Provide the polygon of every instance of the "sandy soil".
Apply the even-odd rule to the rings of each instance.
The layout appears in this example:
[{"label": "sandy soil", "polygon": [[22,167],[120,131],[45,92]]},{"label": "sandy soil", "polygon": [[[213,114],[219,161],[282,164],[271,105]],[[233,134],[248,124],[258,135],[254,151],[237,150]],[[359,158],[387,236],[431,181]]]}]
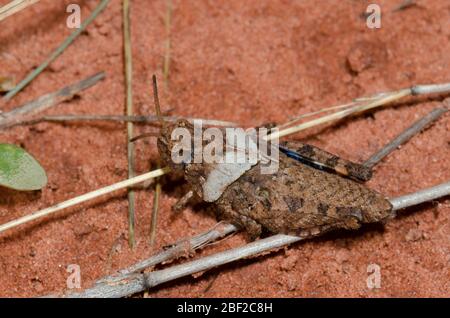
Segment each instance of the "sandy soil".
[{"label": "sandy soil", "polygon": [[[368,1],[187,1],[175,0],[173,6],[171,66],[169,86],[161,91],[162,104],[174,114],[235,121],[247,126],[270,122],[284,122],[292,116],[350,100],[358,96],[425,83],[450,81],[450,3],[445,0],[416,1],[416,5],[401,11],[393,11],[402,1],[378,1],[382,9],[382,28],[367,29],[363,15]],[[149,297],[216,297],[220,296],[273,297],[371,297],[450,296],[450,201],[443,199],[408,210],[385,226],[369,226],[356,233],[337,233],[321,239],[298,244],[273,254],[231,264],[198,276],[184,278],[148,291]],[[137,248],[130,251],[127,242],[127,201],[125,192],[120,192],[0,235],[0,296],[37,296],[65,290],[68,264],[80,264],[83,288],[90,286],[96,279],[151,255],[165,245],[207,229],[217,222],[201,210],[190,208],[176,215],[169,208],[185,192],[180,183],[169,182],[164,188],[158,226],[157,246],[150,248],[148,238],[153,192],[151,188],[137,193]],[[123,124],[102,123],[42,124],[14,128],[0,133],[0,141],[19,144],[35,155],[48,172],[49,182],[42,192],[26,194],[0,189],[0,224],[127,177],[126,130]],[[45,114],[124,114],[124,90],[121,0],[112,0],[109,6],[57,61],[11,102],[1,105],[1,110],[7,110],[100,71],[107,72],[107,79],[74,99],[50,110]],[[20,80],[42,61],[72,31],[66,27],[66,4],[76,2],[81,5],[84,19],[99,1],[42,1],[2,22],[0,30],[0,75],[13,75]],[[449,116],[445,117],[379,164],[369,186],[392,197],[450,180]],[[362,161],[414,121],[439,105],[443,97],[418,99],[350,120],[326,129],[318,129],[295,136],[352,160]],[[153,72],[161,79],[166,34],[164,26],[165,1],[132,1],[131,13],[134,68],[134,104],[138,114],[153,114],[150,80]],[[157,157],[154,139],[137,143],[137,170],[141,173],[154,167]],[[244,244],[246,236],[239,234],[197,253],[197,257]],[[367,289],[368,264],[378,264],[381,269],[381,289]],[[148,131],[149,127],[140,127],[137,132]]]}]

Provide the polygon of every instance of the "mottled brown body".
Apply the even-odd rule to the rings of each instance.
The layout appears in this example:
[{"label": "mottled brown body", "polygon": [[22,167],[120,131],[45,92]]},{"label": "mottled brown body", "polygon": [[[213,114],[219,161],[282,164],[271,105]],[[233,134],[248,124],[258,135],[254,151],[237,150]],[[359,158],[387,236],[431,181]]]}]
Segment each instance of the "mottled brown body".
[{"label": "mottled brown body", "polygon": [[251,237],[258,237],[264,227],[272,233],[279,233],[297,235],[304,237],[316,236],[328,231],[339,228],[348,229],[358,229],[362,223],[378,222],[391,216],[392,206],[385,197],[361,184],[334,174],[318,170],[280,154],[280,159],[278,173],[271,175],[262,175],[257,165],[246,173],[237,181],[227,188],[221,197],[216,203],[217,210],[220,218],[228,220],[246,228]]},{"label": "mottled brown body", "polygon": [[[220,198],[211,205],[218,217],[245,228],[252,238],[258,237],[264,228],[273,233],[279,233],[310,237],[317,236],[334,229],[357,229],[364,223],[379,222],[392,216],[392,205],[384,196],[354,181],[337,174],[319,170],[290,158],[280,152],[278,172],[271,174],[262,174],[259,163],[243,174],[225,189]],[[192,129],[192,125],[184,120],[174,125],[164,128],[158,142],[158,146],[162,159],[174,170],[184,174],[184,177],[199,198],[203,198],[202,187],[214,167],[214,164],[182,164],[176,165],[171,161],[170,152],[174,144],[170,139],[172,129],[182,126]],[[319,162],[325,166],[347,176],[363,180],[370,178],[370,172],[360,165],[352,163],[312,146],[296,143],[283,143],[285,147],[297,151],[311,160]]]}]

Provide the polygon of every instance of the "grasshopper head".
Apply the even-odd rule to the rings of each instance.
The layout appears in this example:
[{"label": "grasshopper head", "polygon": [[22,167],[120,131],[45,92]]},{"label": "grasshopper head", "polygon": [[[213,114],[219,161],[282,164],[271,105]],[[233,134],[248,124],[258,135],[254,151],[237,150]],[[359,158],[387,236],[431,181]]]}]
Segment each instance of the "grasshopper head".
[{"label": "grasshopper head", "polygon": [[193,150],[193,145],[194,127],[190,122],[184,119],[181,119],[173,124],[168,124],[161,128],[161,133],[157,141],[158,150],[162,161],[167,165],[175,172],[184,172],[187,163],[192,162]]}]

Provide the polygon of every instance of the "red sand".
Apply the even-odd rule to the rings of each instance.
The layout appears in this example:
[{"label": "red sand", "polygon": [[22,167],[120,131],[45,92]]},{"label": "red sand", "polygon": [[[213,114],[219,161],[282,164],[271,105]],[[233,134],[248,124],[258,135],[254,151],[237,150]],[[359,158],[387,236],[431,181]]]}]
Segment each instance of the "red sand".
[{"label": "red sand", "polygon": [[[246,125],[285,121],[292,116],[350,100],[355,97],[417,84],[450,81],[450,6],[448,1],[417,1],[417,5],[402,11],[392,11],[401,1],[379,1],[382,9],[382,29],[369,30],[362,15],[369,2],[355,1],[179,1],[174,1],[170,87],[161,91],[162,104],[174,114],[236,121]],[[215,269],[199,277],[187,277],[151,290],[150,297],[215,297],[219,296],[298,297],[352,296],[371,297],[450,296],[450,228],[448,200],[443,199],[407,211],[385,226],[372,226],[356,233],[340,233],[321,239],[298,244],[279,252]],[[117,193],[37,222],[20,227],[0,236],[0,296],[36,296],[65,290],[68,264],[80,264],[83,288],[89,287],[96,279],[138,261],[178,239],[204,231],[217,222],[202,211],[189,209],[177,215],[169,208],[183,193],[178,184],[169,184],[162,195],[157,246],[152,250],[147,243],[153,190],[139,190],[137,197],[137,247],[133,252],[127,246],[127,202],[125,192]],[[0,141],[19,144],[37,157],[48,172],[49,184],[40,194],[22,194],[2,189],[0,195],[0,219],[1,223],[126,178],[126,130],[123,124],[41,124],[30,127],[18,127],[1,133]],[[113,0],[106,10],[70,48],[28,87],[2,109],[6,110],[100,71],[107,72],[107,79],[70,102],[54,107],[46,114],[124,114],[124,96],[121,1]],[[65,6],[75,1],[43,1],[1,22],[0,37],[1,75],[13,75],[20,80],[42,61],[71,31],[65,25]],[[368,185],[390,196],[397,196],[450,180],[449,115],[381,162]],[[417,119],[441,103],[439,99],[424,99],[374,112],[373,116],[361,116],[326,129],[318,129],[296,136],[352,160],[361,161]],[[153,114],[150,78],[155,71],[161,80],[165,35],[164,23],[165,1],[132,1],[131,13],[134,68],[134,99],[136,111],[141,114]],[[157,157],[154,139],[137,143],[137,171],[147,172]],[[246,236],[239,234],[199,252],[197,257],[244,244]],[[371,262],[381,266],[381,289],[367,289],[367,267]],[[99,1],[80,1],[84,19]]]}]

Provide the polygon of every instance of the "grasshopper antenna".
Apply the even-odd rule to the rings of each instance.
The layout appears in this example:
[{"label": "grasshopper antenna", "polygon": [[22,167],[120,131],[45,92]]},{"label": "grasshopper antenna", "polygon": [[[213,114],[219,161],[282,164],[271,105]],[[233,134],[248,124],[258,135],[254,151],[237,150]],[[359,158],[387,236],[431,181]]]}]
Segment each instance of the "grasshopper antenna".
[{"label": "grasshopper antenna", "polygon": [[[152,79],[153,86],[154,102],[157,117],[160,123],[162,128],[165,128],[165,122],[162,116],[160,106],[158,92],[157,81],[156,76],[157,75],[153,74]],[[130,142],[134,142],[141,139],[148,137],[159,137],[159,133],[150,132],[149,133],[145,133],[134,137],[129,140]]]},{"label": "grasshopper antenna", "polygon": [[160,106],[158,92],[157,81],[156,76],[154,73],[152,77],[153,87],[154,101],[156,112],[156,114],[163,128],[165,127],[165,123],[162,116]]},{"label": "grasshopper antenna", "polygon": [[130,139],[129,138],[129,142],[134,142],[141,139],[149,137],[159,137],[160,134],[155,132],[147,132],[149,133],[144,133],[134,137]]}]

